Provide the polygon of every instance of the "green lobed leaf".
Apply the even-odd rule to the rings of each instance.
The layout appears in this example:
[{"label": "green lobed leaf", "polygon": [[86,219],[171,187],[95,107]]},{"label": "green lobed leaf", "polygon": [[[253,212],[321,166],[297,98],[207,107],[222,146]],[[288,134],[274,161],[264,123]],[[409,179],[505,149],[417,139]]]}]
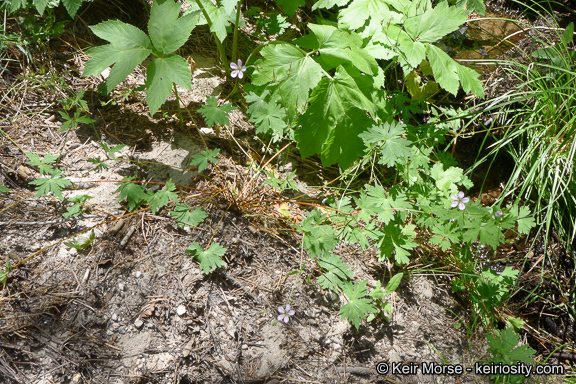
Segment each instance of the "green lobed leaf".
[{"label": "green lobed leaf", "polygon": [[321,153],[322,163],[327,166],[338,162],[342,168],[347,168],[364,153],[364,145],[359,135],[373,123],[366,114],[367,112],[374,116],[375,107],[359,88],[353,79],[341,65],[333,78],[324,78],[314,90],[310,99],[310,105],[305,114],[300,117],[301,128],[294,135],[303,158],[316,153]]},{"label": "green lobed leaf", "polygon": [[387,1],[381,0],[353,0],[348,6],[339,12],[339,22],[347,25],[352,29],[357,29],[364,26],[368,20],[374,25],[382,25],[388,23],[391,19],[400,20],[402,15],[389,9]]},{"label": "green lobed leaf", "polygon": [[439,3],[435,8],[430,7],[423,12],[413,17],[407,17],[403,25],[406,31],[414,41],[433,43],[439,39],[456,30],[464,23],[465,23],[469,12],[457,7],[449,6],[447,1]]},{"label": "green lobed leaf", "polygon": [[496,359],[490,359],[497,364],[501,362],[505,364],[514,364],[519,361],[527,363],[534,363],[533,355],[537,352],[527,345],[517,346],[520,340],[518,334],[511,328],[507,328],[501,331],[495,331],[500,335],[492,336],[491,334],[487,334],[487,339],[490,346],[488,350]]},{"label": "green lobed leaf", "polygon": [[9,188],[2,184],[0,184],[0,193],[8,193],[12,191]]},{"label": "green lobed leaf", "polygon": [[277,0],[278,4],[282,7],[283,11],[287,13],[290,17],[294,16],[295,13],[299,6],[304,6],[305,4],[305,0]]},{"label": "green lobed leaf", "polygon": [[[319,8],[324,8],[328,9],[333,7],[334,6],[338,6],[340,7],[344,6],[350,2],[350,0],[318,0],[312,7],[313,11]],[[290,1],[288,0],[282,0],[285,1]]]},{"label": "green lobed leaf", "polygon": [[198,172],[201,172],[208,168],[208,162],[214,163],[218,162],[218,154],[220,149],[207,149],[201,153],[192,156],[190,163],[191,166],[198,166]]},{"label": "green lobed leaf", "polygon": [[121,51],[136,48],[143,48],[152,50],[152,45],[149,38],[143,31],[132,25],[116,20],[109,20],[90,27],[95,35],[111,43],[116,48]]},{"label": "green lobed leaf", "polygon": [[192,211],[190,211],[191,207],[186,204],[181,203],[177,203],[173,210],[170,214],[178,223],[178,227],[181,228],[186,225],[190,227],[195,227],[202,223],[207,216],[204,210],[199,207]]},{"label": "green lobed leaf", "polygon": [[227,35],[226,28],[231,24],[232,20],[230,14],[226,11],[225,7],[218,7],[213,4],[210,0],[200,0],[209,17],[211,22],[210,29],[216,36],[221,43],[226,39]]},{"label": "green lobed leaf", "polygon": [[178,197],[177,193],[172,192],[177,189],[176,188],[174,183],[170,179],[166,184],[166,190],[159,190],[152,194],[149,190],[148,193],[147,200],[150,205],[152,214],[155,214],[161,208],[167,205],[171,201],[177,201]]},{"label": "green lobed leaf", "polygon": [[317,260],[318,264],[323,268],[328,271],[328,273],[338,276],[342,280],[348,280],[353,278],[354,276],[353,272],[349,270],[350,267],[344,263],[342,261],[340,257],[331,253],[322,257]]},{"label": "green lobed leaf", "polygon": [[288,44],[277,44],[264,47],[261,52],[265,60],[259,60],[256,64],[257,68],[252,77],[252,83],[256,86],[279,82],[279,92],[283,97],[284,106],[292,110],[304,107],[307,103],[310,90],[314,89],[322,78],[322,67],[311,57],[306,54],[303,50]]},{"label": "green lobed leaf", "polygon": [[64,177],[61,177],[61,170],[53,170],[50,178],[39,178],[30,182],[30,184],[38,186],[36,187],[37,192],[36,197],[44,196],[52,193],[60,199],[64,199],[63,198],[62,190],[67,187],[73,185],[70,181]]},{"label": "green lobed leaf", "polygon": [[44,11],[50,0],[33,0],[33,2],[36,8],[40,14],[40,16],[42,16]]},{"label": "green lobed leaf", "polygon": [[255,123],[257,133],[271,133],[277,137],[282,137],[284,131],[287,127],[286,120],[286,113],[284,109],[274,101],[268,102],[265,99],[270,90],[265,90],[260,96],[251,91],[245,98],[246,102],[251,103],[247,110],[250,117],[249,121]]},{"label": "green lobed leaf", "polygon": [[41,161],[39,155],[33,153],[25,152],[26,156],[31,160],[25,164],[38,167],[40,174],[49,174],[53,171],[53,167],[49,164],[53,164],[59,157],[59,155],[53,155],[48,153]]},{"label": "green lobed leaf", "polygon": [[173,52],[180,48],[188,39],[192,30],[200,19],[196,14],[190,13],[178,19],[182,7],[179,3],[175,3],[171,0],[168,0],[162,3],[155,1],[150,10],[150,17],[148,25],[148,31],[154,47],[162,54],[168,54]]},{"label": "green lobed leaf", "polygon": [[207,125],[210,127],[217,125],[226,125],[230,124],[228,117],[229,113],[236,109],[235,107],[228,103],[218,106],[218,100],[213,96],[209,96],[206,101],[206,105],[204,105],[198,110],[203,117],[206,121]]},{"label": "green lobed leaf", "polygon": [[457,73],[456,64],[452,58],[451,58],[439,48],[429,44],[427,46],[427,56],[436,81],[441,87],[454,95],[457,93],[459,86],[459,81]]},{"label": "green lobed leaf", "polygon": [[123,179],[124,183],[117,183],[119,187],[115,192],[120,192],[120,195],[118,199],[120,201],[126,200],[129,206],[129,210],[132,211],[140,205],[145,195],[146,188],[142,185],[136,183],[130,182],[136,179],[136,175],[130,177],[126,177]]},{"label": "green lobed leaf", "polygon": [[207,250],[203,250],[201,246],[195,241],[185,252],[191,256],[196,258],[200,263],[199,267],[203,272],[204,274],[208,274],[214,269],[225,266],[226,264],[221,258],[226,252],[226,248],[222,247],[218,242],[214,242]]},{"label": "green lobed leaf", "polygon": [[379,152],[381,156],[379,163],[390,167],[394,167],[399,159],[409,158],[411,154],[410,141],[402,137],[405,135],[405,125],[394,120],[392,123],[385,122],[384,124],[377,126],[373,126],[359,136],[368,148],[372,144],[377,144],[381,148]]},{"label": "green lobed leaf", "polygon": [[185,59],[178,55],[173,55],[163,58],[156,58],[149,64],[147,69],[146,96],[151,115],[154,115],[172,92],[172,84],[175,83],[186,89],[191,89],[191,74],[187,63]]},{"label": "green lobed leaf", "polygon": [[469,12],[475,12],[480,15],[484,16],[486,12],[486,8],[484,2],[484,0],[458,0],[456,4],[456,6],[460,8],[465,9]]},{"label": "green lobed leaf", "polygon": [[74,18],[83,1],[84,0],[62,0],[62,3],[71,17]]},{"label": "green lobed leaf", "polygon": [[372,304],[371,299],[363,298],[367,295],[366,281],[362,281],[355,284],[351,282],[345,282],[342,289],[349,301],[341,307],[340,312],[342,320],[346,319],[358,329],[362,321],[367,315],[378,312]]}]

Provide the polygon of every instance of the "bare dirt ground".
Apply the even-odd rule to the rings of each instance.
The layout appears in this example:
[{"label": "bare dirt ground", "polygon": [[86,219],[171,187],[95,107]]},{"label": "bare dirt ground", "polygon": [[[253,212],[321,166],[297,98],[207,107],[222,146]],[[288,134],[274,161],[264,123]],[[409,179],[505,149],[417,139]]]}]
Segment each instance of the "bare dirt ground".
[{"label": "bare dirt ground", "polygon": [[[202,137],[196,128],[208,128],[196,110],[208,95],[222,96],[224,80],[213,57],[194,55],[194,92],[182,93],[183,106],[191,111],[185,127],[180,127],[173,113],[151,119],[139,92],[103,106],[95,90],[98,79],[79,78],[86,58],[68,53],[50,52],[45,73],[23,70],[20,77],[4,73],[0,83],[4,118],[0,140],[0,182],[14,191],[0,196],[0,256],[8,255],[13,265],[33,256],[12,273],[0,297],[0,383],[173,383],[488,383],[490,378],[469,373],[460,376],[377,374],[377,362],[459,364],[468,369],[489,356],[479,328],[471,335],[455,324],[468,322],[466,303],[452,294],[449,276],[408,274],[392,298],[394,313],[391,323],[374,321],[357,329],[340,320],[338,309],[344,298],[324,293],[314,282],[318,272],[288,225],[298,221],[302,209],[291,205],[291,219],[284,219],[269,201],[279,199],[247,165],[247,158],[260,151],[244,115],[237,110],[232,116],[230,130]],[[204,207],[209,216],[198,228],[178,228],[165,208],[153,215],[148,208],[131,214],[118,199],[116,182],[135,173],[149,181],[164,182],[170,177],[186,195],[188,204]],[[78,220],[62,220],[63,202],[50,197],[35,198],[28,182],[39,175],[26,163],[24,152],[61,154],[59,165],[77,186],[64,192],[66,198],[82,194],[90,195],[89,211]],[[67,133],[58,133],[61,123],[58,100],[67,97],[56,88],[47,93],[44,86],[61,80],[76,91],[85,90],[95,124]],[[342,244],[337,252],[359,278],[386,283],[395,268],[378,262],[374,254]],[[216,241],[226,248],[226,267],[206,276],[184,250],[196,240],[204,247]],[[300,192],[316,197],[308,179],[318,184],[327,179],[316,166],[308,167],[291,157],[279,157],[276,170],[298,169]],[[211,148],[221,148],[220,162],[201,174],[188,167],[191,156],[204,149],[204,142]],[[97,238],[91,248],[79,252],[62,243],[83,230],[86,237],[92,230]],[[110,161],[97,143],[100,138],[109,145],[126,144],[116,161]],[[278,308],[289,303],[296,312],[287,324],[277,322]],[[230,209],[230,191],[250,191],[241,197],[244,209]],[[96,172],[90,158],[105,160],[111,168]],[[137,71],[127,82],[127,87],[144,82],[142,73]],[[535,383],[549,378],[532,377]],[[211,199],[196,198],[203,192]]]}]

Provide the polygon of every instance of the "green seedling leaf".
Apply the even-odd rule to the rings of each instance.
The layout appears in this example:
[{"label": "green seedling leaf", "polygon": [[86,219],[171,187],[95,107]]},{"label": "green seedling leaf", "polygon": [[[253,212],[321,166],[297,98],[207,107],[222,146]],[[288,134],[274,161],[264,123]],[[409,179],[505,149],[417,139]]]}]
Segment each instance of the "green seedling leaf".
[{"label": "green seedling leaf", "polygon": [[340,308],[341,320],[347,319],[348,321],[358,329],[363,319],[370,314],[378,312],[372,304],[371,299],[363,298],[367,295],[366,280],[355,284],[349,281],[344,283],[343,290],[349,301]]},{"label": "green seedling leaf", "polygon": [[236,109],[235,107],[228,103],[218,106],[218,101],[215,97],[211,96],[206,99],[206,105],[204,105],[198,110],[205,120],[208,126],[212,127],[216,125],[229,125],[230,123],[228,117],[229,113]]},{"label": "green seedling leaf", "polygon": [[199,154],[193,155],[189,165],[194,166],[198,166],[198,172],[203,172],[206,168],[207,170],[208,162],[213,163],[218,162],[218,154],[221,149],[212,149],[214,150],[207,149]]},{"label": "green seedling leaf", "polygon": [[398,273],[392,277],[386,286],[385,290],[387,295],[391,294],[393,292],[397,289],[400,284],[403,277],[403,273]]},{"label": "green seedling leaf", "polygon": [[127,200],[129,206],[129,210],[132,211],[138,207],[143,201],[145,196],[146,190],[145,186],[136,183],[130,182],[136,179],[136,175],[131,177],[127,177],[123,179],[124,183],[116,183],[120,187],[114,192],[120,192],[119,201]]},{"label": "green seedling leaf", "polygon": [[199,268],[203,271],[204,274],[208,274],[214,269],[225,266],[227,264],[220,258],[226,253],[226,248],[222,247],[219,243],[215,242],[206,250],[203,250],[201,246],[195,241],[192,245],[190,245],[186,251],[186,253],[195,258],[200,262]]},{"label": "green seedling leaf", "polygon": [[320,257],[328,256],[334,249],[338,243],[338,237],[331,225],[321,225],[327,218],[319,210],[315,209],[298,225],[293,226],[303,233],[303,245],[313,259]]},{"label": "green seedling leaf", "polygon": [[30,184],[38,186],[36,188],[37,192],[36,197],[52,194],[60,199],[64,199],[63,198],[62,190],[67,187],[73,185],[70,181],[64,177],[61,176],[62,171],[58,170],[52,170],[50,178],[39,178],[30,182]]},{"label": "green seedling leaf", "polygon": [[207,216],[204,210],[200,208],[190,211],[191,208],[186,204],[178,203],[170,214],[178,223],[178,227],[181,228],[186,225],[190,227],[195,227],[202,223]]},{"label": "green seedling leaf", "polygon": [[50,164],[55,163],[58,159],[60,155],[53,155],[49,153],[41,161],[39,155],[32,153],[25,152],[26,156],[31,160],[25,163],[31,166],[36,166],[41,174],[50,174],[53,172],[53,168]]},{"label": "green seedling leaf", "polygon": [[82,250],[86,249],[91,246],[95,239],[95,235],[94,231],[91,231],[91,233],[89,237],[84,237],[79,239],[75,239],[74,238],[72,242],[64,242],[65,245],[71,248],[77,249],[78,250]]},{"label": "green seedling leaf", "polygon": [[210,19],[211,24],[210,27],[210,31],[215,34],[219,41],[222,42],[226,39],[227,35],[226,28],[234,22],[234,20],[224,6],[218,7],[208,0],[200,0]]},{"label": "green seedling leaf", "polygon": [[[369,296],[373,298],[375,300],[379,300],[383,299],[386,295],[386,293],[384,289],[382,289],[380,281],[376,281],[375,287],[369,294]],[[370,317],[374,317],[373,315]],[[370,321],[372,320],[367,320]]]},{"label": "green seedling leaf", "polygon": [[0,193],[8,193],[12,191],[7,187],[1,184],[0,185]]},{"label": "green seedling leaf", "polygon": [[88,195],[79,195],[65,200],[65,203],[70,203],[74,204],[70,207],[69,206],[64,214],[63,212],[63,217],[66,218],[71,217],[75,217],[82,213],[82,208],[83,210],[82,204],[93,197],[92,197]]},{"label": "green seedling leaf", "polygon": [[166,190],[160,190],[152,194],[150,191],[147,191],[148,195],[146,199],[150,203],[151,211],[154,215],[161,208],[167,205],[170,201],[174,201],[178,199],[178,194],[173,192],[176,188],[174,183],[170,179],[166,184]]},{"label": "green seedling leaf", "polygon": [[517,223],[518,225],[518,232],[522,234],[529,234],[530,230],[536,225],[534,218],[531,214],[529,208],[525,206],[520,207],[516,205],[509,211],[514,215],[518,217]]}]

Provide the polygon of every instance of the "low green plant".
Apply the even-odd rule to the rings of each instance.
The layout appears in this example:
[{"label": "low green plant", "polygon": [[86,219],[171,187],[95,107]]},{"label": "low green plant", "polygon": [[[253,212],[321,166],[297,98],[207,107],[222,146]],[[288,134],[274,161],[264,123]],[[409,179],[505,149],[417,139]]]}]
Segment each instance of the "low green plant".
[{"label": "low green plant", "polygon": [[[42,16],[47,7],[50,8],[54,8],[60,4],[60,0],[6,0],[10,7],[10,12],[13,13],[17,11],[21,10],[33,5],[40,14]],[[62,0],[62,3],[71,17],[75,16],[77,11],[85,0]]]},{"label": "low green plant", "polygon": [[76,217],[83,213],[85,209],[84,203],[89,199],[94,197],[87,195],[78,195],[64,200],[65,203],[72,203],[72,205],[66,208],[66,212],[64,212],[62,216],[65,218]]},{"label": "low green plant", "polygon": [[42,159],[40,159],[39,155],[32,153],[25,153],[30,160],[26,164],[37,167],[42,176],[50,176],[38,178],[30,182],[30,184],[35,185],[37,192],[36,197],[52,194],[61,200],[64,199],[62,191],[67,187],[71,186],[72,184],[66,177],[62,176],[63,169],[55,168],[57,167],[51,166],[59,159],[59,155],[48,154]]},{"label": "low green plant", "polygon": [[64,244],[70,248],[73,248],[79,251],[81,251],[87,249],[92,246],[93,243],[95,239],[95,235],[94,231],[91,231],[90,235],[87,237],[83,237],[79,239],[78,238],[74,238],[71,242],[64,242]]},{"label": "low green plant", "polygon": [[[494,335],[487,334],[487,339],[490,346],[488,351],[492,356],[487,363],[492,363],[496,365],[500,364],[508,366],[512,366],[521,363],[534,364],[534,356],[536,351],[527,345],[518,345],[520,340],[518,334],[511,328],[507,328],[501,331],[494,329]],[[523,375],[494,375],[490,377],[497,383],[516,384],[523,383],[527,377]]]}]

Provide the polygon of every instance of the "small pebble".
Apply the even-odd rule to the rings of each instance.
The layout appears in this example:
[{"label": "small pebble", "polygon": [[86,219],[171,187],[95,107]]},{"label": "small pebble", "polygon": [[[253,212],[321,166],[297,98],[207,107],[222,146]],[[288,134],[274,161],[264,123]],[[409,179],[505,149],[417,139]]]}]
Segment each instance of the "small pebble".
[{"label": "small pebble", "polygon": [[113,321],[117,321],[118,316],[117,315],[115,312],[114,314],[112,314],[111,318]]},{"label": "small pebble", "polygon": [[180,305],[179,307],[178,305],[176,312],[178,316],[183,316],[186,312],[187,311],[185,306],[184,305]]},{"label": "small pebble", "polygon": [[124,291],[125,289],[125,284],[123,283],[119,283],[118,286],[119,291]]},{"label": "small pebble", "polygon": [[142,319],[139,318],[135,320],[134,325],[137,329],[139,329],[143,326],[144,322]]},{"label": "small pebble", "polygon": [[139,271],[138,270],[135,274],[135,277],[138,278],[143,274]]}]

